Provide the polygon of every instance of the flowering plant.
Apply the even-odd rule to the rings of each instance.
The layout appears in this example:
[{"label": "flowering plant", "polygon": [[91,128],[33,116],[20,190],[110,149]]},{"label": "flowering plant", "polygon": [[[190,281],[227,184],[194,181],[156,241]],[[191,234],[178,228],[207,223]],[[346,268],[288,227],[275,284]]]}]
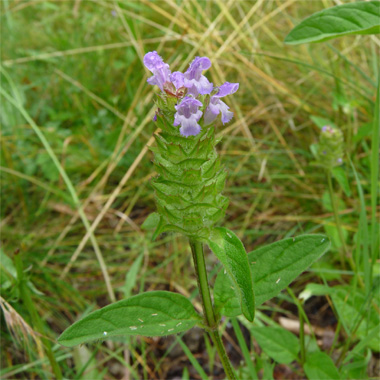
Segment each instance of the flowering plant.
[{"label": "flowering plant", "polygon": [[[59,340],[62,345],[71,346],[97,339],[103,339],[119,335],[163,336],[183,332],[197,325],[205,329],[213,340],[228,378],[235,379],[235,374],[223,345],[219,329],[221,317],[236,317],[242,314],[248,321],[253,322],[256,307],[276,295],[287,286],[314,261],[328,249],[329,241],[323,235],[308,235],[285,239],[247,254],[242,242],[234,233],[226,228],[215,226],[224,216],[229,201],[222,193],[225,185],[226,173],[215,148],[219,140],[215,134],[215,122],[220,114],[223,125],[234,117],[228,106],[221,98],[234,93],[238,90],[240,84],[226,82],[216,88],[202,73],[212,66],[208,57],[195,57],[185,73],[171,72],[169,67],[155,51],[145,54],[144,65],[154,74],[148,80],[149,84],[158,86],[157,109],[154,119],[161,131],[155,135],[157,145],[150,149],[155,153],[154,164],[158,176],[152,180],[158,212],[150,215],[143,225],[147,228],[154,225],[153,240],[164,232],[180,233],[187,237],[191,248],[203,311],[203,315],[198,314],[189,299],[180,294],[164,291],[150,291],[119,301],[94,312],[75,323],[63,332]],[[223,266],[215,281],[212,300],[205,262],[204,247],[206,243]]]},{"label": "flowering plant", "polygon": [[208,239],[213,226],[224,216],[229,200],[221,194],[225,183],[226,173],[220,163],[220,159],[214,147],[218,142],[215,136],[215,128],[212,123],[220,113],[223,123],[230,121],[233,114],[220,98],[238,91],[239,83],[227,83],[215,88],[202,73],[212,65],[207,57],[195,58],[185,73],[175,72],[171,74],[169,67],[156,52],[149,52],[144,58],[144,64],[154,74],[147,82],[156,85],[161,89],[157,101],[158,109],[154,119],[162,131],[156,136],[157,147],[152,149],[155,155],[154,165],[159,176],[152,181],[156,197],[156,202],[160,220],[154,237],[165,231],[176,231],[195,239]]}]

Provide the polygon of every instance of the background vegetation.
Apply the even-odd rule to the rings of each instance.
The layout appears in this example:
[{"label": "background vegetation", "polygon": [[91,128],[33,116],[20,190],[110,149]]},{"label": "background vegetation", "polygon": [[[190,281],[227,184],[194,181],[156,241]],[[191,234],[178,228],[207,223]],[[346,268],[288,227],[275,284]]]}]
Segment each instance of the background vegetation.
[{"label": "background vegetation", "polygon": [[[228,100],[236,116],[230,124],[218,128],[223,139],[218,148],[229,174],[225,194],[231,199],[224,224],[239,235],[248,251],[267,243],[304,233],[325,232],[333,242],[331,250],[277,298],[266,303],[258,314],[256,324],[279,326],[299,335],[299,311],[311,324],[305,331],[309,352],[317,345],[332,357],[343,378],[362,378],[379,376],[378,335],[378,292],[374,287],[362,297],[361,289],[365,278],[363,231],[358,215],[370,218],[370,138],[378,73],[380,39],[376,36],[347,37],[322,44],[287,46],[282,41],[295,24],[314,12],[343,2],[339,0],[301,1],[292,0],[138,1],[5,1],[1,2],[2,89],[11,96],[2,98],[1,127],[1,304],[2,378],[52,378],[52,359],[67,378],[116,379],[202,378],[206,373],[222,379],[221,366],[209,341],[195,328],[182,337],[123,339],[69,349],[59,347],[54,340],[69,324],[94,309],[140,291],[164,289],[195,297],[196,284],[187,242],[171,234],[151,242],[151,233],[140,230],[141,223],[155,207],[149,179],[154,175],[148,145],[152,144],[154,104],[152,87],[146,84],[148,74],[141,61],[147,51],[157,50],[173,69],[183,70],[195,56],[208,56],[213,64],[207,75],[215,83],[240,82],[239,91]],[[260,376],[291,379],[305,378],[297,361],[286,364],[253,338],[251,326],[226,320],[225,342],[241,378],[253,378],[249,362],[254,359]],[[334,183],[348,254],[343,251],[333,214],[324,171],[314,166],[310,145],[317,142],[320,128],[325,125],[342,127],[352,167],[346,157],[341,181]],[[342,292],[342,303],[351,307],[340,309],[331,297],[334,287]],[[304,303],[296,297],[312,282],[326,287],[308,287],[311,297]],[[215,276],[218,265],[210,255],[209,269]],[[379,274],[379,261],[372,262],[373,274]],[[51,360],[44,336],[51,342]],[[346,295],[362,300],[351,304]]]}]

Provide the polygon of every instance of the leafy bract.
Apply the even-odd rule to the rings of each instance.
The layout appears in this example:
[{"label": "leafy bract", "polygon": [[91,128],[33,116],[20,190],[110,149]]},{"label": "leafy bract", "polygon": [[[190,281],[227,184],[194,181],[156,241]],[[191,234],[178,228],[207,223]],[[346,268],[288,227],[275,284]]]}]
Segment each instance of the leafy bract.
[{"label": "leafy bract", "polygon": [[327,380],[325,379],[333,380],[337,380],[341,378],[338,371],[334,364],[333,360],[324,352],[316,352],[306,356],[308,357],[304,366],[304,370],[309,380]]},{"label": "leafy bract", "polygon": [[[316,234],[314,235],[305,235],[295,238],[290,238],[279,241],[258,249],[248,254],[248,257],[254,282],[255,302],[257,307],[266,301],[277,295],[293,281],[315,261],[326,252],[330,245],[329,240],[323,235]],[[232,284],[227,276],[221,271],[218,275],[215,282],[214,292],[215,303],[224,316],[234,317],[242,314],[237,307],[235,294],[231,288]]]},{"label": "leafy bract", "polygon": [[177,333],[188,330],[201,321],[201,318],[196,312],[190,301],[180,294],[164,291],[152,291],[137,295],[127,299],[114,303],[92,313],[75,323],[65,330],[57,341],[64,346],[70,347],[90,341],[98,339],[104,339],[115,336],[124,335],[163,336]]},{"label": "leafy bract", "polygon": [[264,352],[270,357],[279,363],[284,364],[288,364],[297,359],[297,356],[300,349],[299,341],[295,335],[283,328],[278,327],[258,326],[251,326],[250,331]]},{"label": "leafy bract", "polygon": [[157,228],[158,223],[159,225],[160,218],[159,214],[155,212],[151,213],[151,215],[150,213],[141,226],[142,229],[145,230],[151,230]]},{"label": "leafy bract", "polygon": [[252,276],[246,251],[240,239],[231,231],[222,227],[213,229],[209,239],[208,244],[212,251],[216,255],[223,265],[227,276],[233,281],[233,286],[231,283],[229,290],[235,295],[236,291],[240,305],[240,308],[243,314],[249,321],[253,321],[254,317],[255,303],[254,297]]},{"label": "leafy bract", "polygon": [[312,15],[304,20],[291,31],[285,38],[285,43],[290,44],[297,44],[313,42],[320,42],[346,35],[363,34],[375,34],[380,33],[380,1],[361,1],[337,6],[323,10]]}]

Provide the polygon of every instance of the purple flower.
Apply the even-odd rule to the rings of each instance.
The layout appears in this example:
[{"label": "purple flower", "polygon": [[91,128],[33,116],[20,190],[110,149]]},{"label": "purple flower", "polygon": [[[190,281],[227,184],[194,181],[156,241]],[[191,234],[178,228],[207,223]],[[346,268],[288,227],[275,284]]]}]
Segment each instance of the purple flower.
[{"label": "purple flower", "polygon": [[195,97],[199,94],[203,95],[206,94],[210,94],[213,89],[213,84],[209,82],[207,78],[201,73],[211,67],[211,61],[206,57],[196,57],[191,63],[188,69],[184,74],[184,86],[188,88],[188,93]]},{"label": "purple flower", "polygon": [[239,83],[232,83],[226,82],[219,87],[219,91],[211,97],[209,105],[205,112],[204,119],[205,125],[207,125],[214,121],[220,112],[222,115],[221,119],[223,124],[227,123],[231,120],[233,116],[233,112],[229,111],[229,107],[224,102],[220,100],[220,98],[234,93],[239,89]]},{"label": "purple flower", "polygon": [[169,82],[171,71],[170,73],[169,65],[165,63],[161,57],[160,57],[156,51],[145,54],[143,61],[145,66],[153,73],[152,77],[148,78],[147,82],[152,85],[156,85],[164,92],[164,83]]},{"label": "purple flower", "polygon": [[180,104],[175,106],[175,108],[177,111],[174,116],[175,116],[173,125],[176,126],[181,125],[180,132],[185,137],[197,135],[200,132],[201,128],[198,122],[202,115],[202,110],[201,112],[198,108],[203,105],[200,101],[189,96],[186,96],[181,102]]}]

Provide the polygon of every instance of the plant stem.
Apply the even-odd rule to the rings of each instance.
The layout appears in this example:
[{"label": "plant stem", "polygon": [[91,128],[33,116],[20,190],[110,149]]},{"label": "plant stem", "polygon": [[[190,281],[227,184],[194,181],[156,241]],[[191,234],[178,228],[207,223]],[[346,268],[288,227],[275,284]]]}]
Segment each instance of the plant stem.
[{"label": "plant stem", "polygon": [[204,315],[205,321],[210,330],[209,333],[216,347],[226,374],[229,380],[235,380],[236,378],[219,333],[217,319],[216,319],[212,303],[208,281],[203,249],[203,243],[194,240],[190,240],[190,244],[192,252],[195,269]]},{"label": "plant stem", "polygon": [[[339,237],[343,247],[345,257],[351,262],[350,258],[345,241],[341,224],[338,212],[338,208],[334,194],[334,192],[332,182],[331,170],[327,170],[326,172],[329,192],[335,220],[338,231]],[[340,256],[342,268],[345,268],[345,262],[344,257],[341,253],[341,258]],[[352,263],[350,262],[350,264],[354,264]]]},{"label": "plant stem", "polygon": [[[355,272],[359,269],[359,265],[356,266],[354,260],[350,255],[347,248],[345,241],[341,224],[338,212],[338,208],[334,194],[334,190],[333,190],[331,170],[327,170],[326,173],[328,185],[329,192],[335,220],[338,231],[339,237],[342,243],[344,254],[348,261],[353,271]],[[361,287],[364,287],[364,283],[361,277],[358,274],[357,278]],[[345,267],[344,256],[341,254],[341,263],[343,270]]]},{"label": "plant stem", "polygon": [[305,343],[304,325],[305,321],[304,320],[302,311],[300,306],[296,305],[298,306],[299,318],[300,326],[299,331],[300,347],[301,365],[303,366],[305,363],[306,358]]}]

